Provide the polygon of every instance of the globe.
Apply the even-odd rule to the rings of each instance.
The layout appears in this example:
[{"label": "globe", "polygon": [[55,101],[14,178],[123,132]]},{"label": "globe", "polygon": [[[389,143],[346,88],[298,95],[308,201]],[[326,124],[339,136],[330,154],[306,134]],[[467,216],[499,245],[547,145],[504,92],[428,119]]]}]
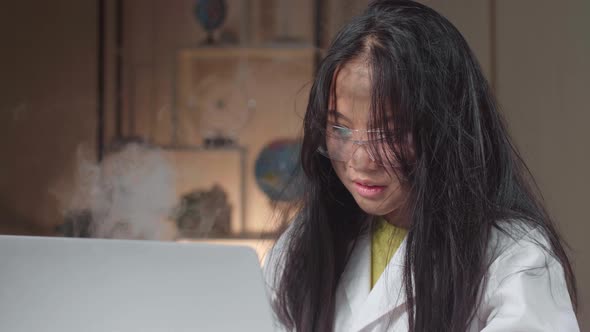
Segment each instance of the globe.
[{"label": "globe", "polygon": [[224,0],[197,0],[194,9],[194,14],[197,20],[206,31],[210,32],[220,27],[223,23],[225,19],[227,12],[226,4]]},{"label": "globe", "polygon": [[267,144],[261,151],[257,158],[255,165],[255,175],[256,181],[259,187],[267,196],[271,201],[288,202],[298,199],[303,194],[302,181],[303,174],[301,169],[299,156],[301,149],[301,145],[298,140],[286,139],[278,139]]}]

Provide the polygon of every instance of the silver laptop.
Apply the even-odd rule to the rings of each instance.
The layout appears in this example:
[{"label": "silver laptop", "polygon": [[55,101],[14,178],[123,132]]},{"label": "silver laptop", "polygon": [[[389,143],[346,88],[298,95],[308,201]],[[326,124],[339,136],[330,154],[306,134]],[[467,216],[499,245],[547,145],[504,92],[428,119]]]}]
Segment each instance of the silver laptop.
[{"label": "silver laptop", "polygon": [[225,331],[272,331],[272,317],[257,256],[252,249],[246,247],[199,244],[112,240],[7,236],[0,236],[0,331],[22,332],[144,332]]}]

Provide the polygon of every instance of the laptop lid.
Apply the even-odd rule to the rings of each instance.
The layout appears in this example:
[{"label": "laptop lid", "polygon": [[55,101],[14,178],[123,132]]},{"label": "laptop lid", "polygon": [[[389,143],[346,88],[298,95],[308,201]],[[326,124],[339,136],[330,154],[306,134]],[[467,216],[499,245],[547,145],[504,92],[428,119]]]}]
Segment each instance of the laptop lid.
[{"label": "laptop lid", "polygon": [[235,331],[272,331],[272,317],[257,256],[251,248],[197,243],[174,243],[142,241],[8,236],[0,236],[0,331],[23,332],[132,332]]}]

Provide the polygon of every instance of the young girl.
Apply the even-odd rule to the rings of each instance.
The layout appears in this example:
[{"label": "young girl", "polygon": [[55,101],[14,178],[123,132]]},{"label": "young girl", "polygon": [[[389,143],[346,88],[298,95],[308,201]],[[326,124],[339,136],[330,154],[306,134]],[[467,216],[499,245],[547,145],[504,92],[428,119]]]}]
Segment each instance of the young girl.
[{"label": "young girl", "polygon": [[559,236],[536,194],[526,167],[511,142],[489,86],[473,54],[463,37],[451,23],[428,7],[409,1],[377,0],[366,11],[343,28],[332,43],[314,81],[304,121],[304,136],[301,157],[306,179],[305,195],[296,218],[269,254],[265,268],[279,329],[301,331],[577,331],[575,278]]}]

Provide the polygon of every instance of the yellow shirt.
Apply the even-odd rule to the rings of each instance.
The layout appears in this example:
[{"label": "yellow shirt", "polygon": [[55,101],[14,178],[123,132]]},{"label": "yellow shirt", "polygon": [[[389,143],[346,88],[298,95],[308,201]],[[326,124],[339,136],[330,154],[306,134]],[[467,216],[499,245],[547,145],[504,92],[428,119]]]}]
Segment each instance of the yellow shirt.
[{"label": "yellow shirt", "polygon": [[387,265],[403,241],[407,233],[407,230],[403,228],[397,227],[389,223],[383,218],[379,218],[375,223],[372,230],[371,251],[371,289],[372,289],[385,269]]}]

